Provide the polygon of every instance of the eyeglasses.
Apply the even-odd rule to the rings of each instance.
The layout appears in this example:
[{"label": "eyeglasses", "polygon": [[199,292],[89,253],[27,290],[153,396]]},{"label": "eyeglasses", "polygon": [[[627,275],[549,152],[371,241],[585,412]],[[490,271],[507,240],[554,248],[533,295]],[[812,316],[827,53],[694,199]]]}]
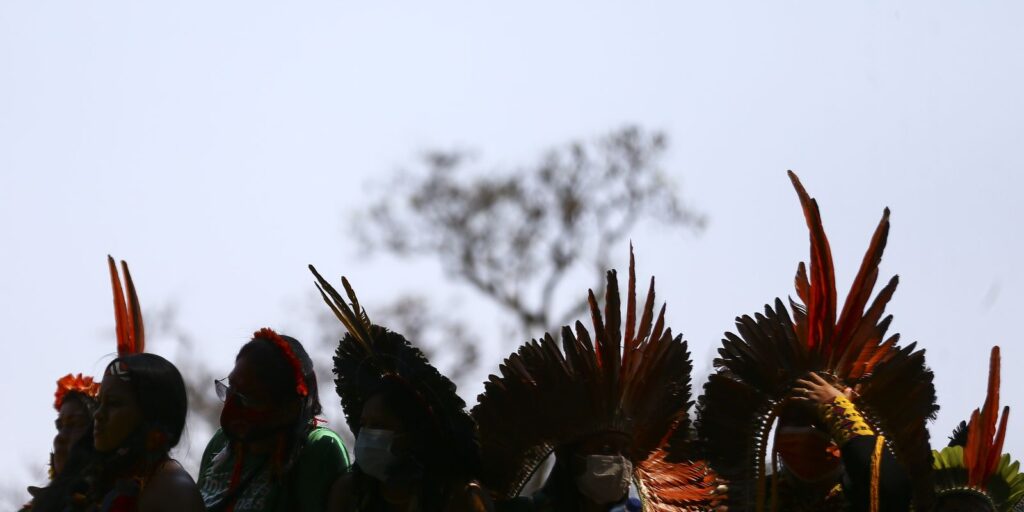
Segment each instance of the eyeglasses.
[{"label": "eyeglasses", "polygon": [[254,402],[242,394],[234,390],[225,382],[227,378],[215,379],[214,381],[216,393],[218,397],[222,402],[226,401],[229,396],[236,396],[243,407],[249,407],[254,404]]}]

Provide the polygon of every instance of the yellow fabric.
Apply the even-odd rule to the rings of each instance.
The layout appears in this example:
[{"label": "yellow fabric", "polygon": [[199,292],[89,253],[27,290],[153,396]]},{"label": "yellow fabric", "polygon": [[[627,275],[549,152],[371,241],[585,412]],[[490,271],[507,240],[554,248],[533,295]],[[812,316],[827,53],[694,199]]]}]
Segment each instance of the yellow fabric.
[{"label": "yellow fabric", "polygon": [[876,439],[871,465],[870,512],[879,512],[879,496],[880,474],[882,458],[882,454],[884,447],[884,437],[879,434]]},{"label": "yellow fabric", "polygon": [[836,444],[841,446],[854,437],[875,435],[875,433],[850,401],[842,396],[837,396],[831,402],[821,405],[818,412],[828,427],[831,437]]}]

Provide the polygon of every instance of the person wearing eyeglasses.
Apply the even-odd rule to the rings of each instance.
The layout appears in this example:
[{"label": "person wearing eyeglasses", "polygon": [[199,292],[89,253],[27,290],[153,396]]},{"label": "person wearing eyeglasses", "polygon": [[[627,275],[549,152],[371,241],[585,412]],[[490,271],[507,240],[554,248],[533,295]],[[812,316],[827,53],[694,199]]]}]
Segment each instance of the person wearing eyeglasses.
[{"label": "person wearing eyeglasses", "polygon": [[224,403],[220,419],[221,426],[207,446],[201,461],[198,484],[207,510],[213,512],[264,512],[279,511],[320,512],[324,510],[331,485],[349,466],[349,456],[337,433],[319,425],[321,409],[313,363],[299,341],[265,328],[255,333],[252,339],[241,348],[229,377],[214,382],[217,395]]}]

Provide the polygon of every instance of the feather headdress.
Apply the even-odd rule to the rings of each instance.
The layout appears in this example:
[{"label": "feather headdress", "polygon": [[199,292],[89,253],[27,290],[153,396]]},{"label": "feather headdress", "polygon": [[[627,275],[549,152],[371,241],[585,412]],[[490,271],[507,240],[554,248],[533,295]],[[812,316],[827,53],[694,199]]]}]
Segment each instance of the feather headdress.
[{"label": "feather headdress", "polygon": [[951,438],[950,446],[934,453],[934,462],[936,489],[939,497],[954,493],[970,493],[987,502],[997,512],[1010,511],[1024,496],[1024,474],[1019,473],[1019,462],[1012,460],[1009,454],[1002,453],[1010,407],[1005,406],[999,419],[1000,359],[999,346],[991,349],[987,393],[982,409],[974,409],[966,428],[962,422]]},{"label": "feather headdress", "polygon": [[78,393],[90,399],[94,399],[98,396],[100,384],[94,380],[91,376],[84,376],[80,373],[76,375],[68,374],[61,378],[57,382],[57,388],[54,394],[55,399],[53,407],[59,411],[65,399],[69,393]]},{"label": "feather headdress", "polygon": [[123,289],[114,258],[108,255],[108,263],[112,286],[117,340],[117,352],[119,357],[145,352],[145,335],[141,309],[136,291],[126,262],[122,260],[121,265],[124,276],[125,289]]},{"label": "feather headdress", "polygon": [[714,364],[717,371],[708,378],[699,406],[698,433],[706,441],[713,468],[729,480],[730,510],[762,510],[766,496],[766,455],[771,426],[790,397],[795,380],[813,371],[828,376],[840,387],[856,388],[860,396],[853,399],[876,433],[883,437],[913,479],[916,509],[927,510],[931,490],[930,453],[926,423],[938,411],[932,373],[925,365],[924,350],[917,350],[915,343],[900,347],[898,335],[885,336],[893,317],[882,315],[899,282],[895,276],[871,299],[889,229],[889,210],[885,210],[838,317],[833,260],[816,201],[809,196],[794,173],[789,173],[800,200],[810,233],[810,269],[801,262],[796,275],[796,292],[803,304],[790,300],[791,314],[778,298],[760,314],[736,318],[737,334],[727,333]]},{"label": "feather headdress", "polygon": [[675,450],[662,449],[671,432],[688,432],[689,422],[691,361],[686,342],[665,326],[665,307],[655,316],[654,278],[645,301],[638,315],[634,261],[631,253],[626,309],[623,319],[616,271],[608,271],[604,313],[591,290],[589,300],[593,334],[579,321],[574,329],[563,327],[561,348],[550,334],[522,346],[500,366],[500,375],[491,375],[472,414],[479,424],[484,464],[483,483],[502,500],[516,496],[542,461],[557,447],[578,441],[589,435],[610,431],[626,433],[632,441],[634,479],[647,510],[671,510],[710,503],[716,480],[701,462],[691,462],[678,443]]},{"label": "feather headdress", "polygon": [[[144,329],[137,295],[126,262],[121,262],[127,287],[127,302],[125,295],[114,259],[108,255],[108,266],[112,283],[118,356],[123,356],[144,351]],[[66,375],[57,381],[57,388],[54,394],[55,399],[54,407],[59,410],[68,393],[79,393],[89,398],[95,399],[98,394],[100,385],[90,376],[84,376],[80,373]]]},{"label": "feather headdress", "polygon": [[340,342],[334,357],[334,367],[336,390],[341,400],[348,424],[354,433],[358,434],[363,406],[385,380],[397,381],[412,392],[428,412],[438,430],[438,441],[449,460],[444,462],[448,468],[465,476],[475,477],[479,469],[479,446],[474,422],[467,411],[465,402],[456,394],[456,386],[431,365],[422,352],[401,335],[371,322],[347,279],[342,276],[342,283],[347,295],[348,302],[310,265],[323,299],[348,332]]}]

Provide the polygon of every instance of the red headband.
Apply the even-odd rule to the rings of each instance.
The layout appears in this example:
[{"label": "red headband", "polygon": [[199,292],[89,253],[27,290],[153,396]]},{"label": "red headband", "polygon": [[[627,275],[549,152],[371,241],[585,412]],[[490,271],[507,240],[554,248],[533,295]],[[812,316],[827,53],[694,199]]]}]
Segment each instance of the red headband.
[{"label": "red headband", "polygon": [[100,385],[94,381],[91,376],[75,375],[69,374],[57,380],[57,389],[54,395],[55,399],[54,405],[55,409],[59,410],[63,403],[66,396],[69,392],[77,392],[94,399],[98,394]]},{"label": "red headband", "polygon": [[305,382],[305,378],[301,362],[295,354],[290,344],[286,340],[273,330],[269,328],[263,328],[253,334],[253,339],[263,339],[271,342],[281,350],[292,369],[296,382],[296,391],[300,396],[304,397],[308,396],[308,388]]}]

